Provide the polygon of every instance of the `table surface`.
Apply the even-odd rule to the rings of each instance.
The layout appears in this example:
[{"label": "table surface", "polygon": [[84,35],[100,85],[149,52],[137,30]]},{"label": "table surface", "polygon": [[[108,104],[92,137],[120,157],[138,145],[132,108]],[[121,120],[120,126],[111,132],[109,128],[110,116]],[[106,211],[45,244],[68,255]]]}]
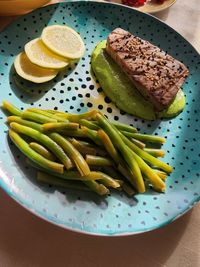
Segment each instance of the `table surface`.
[{"label": "table surface", "polygon": [[[0,189],[0,267],[30,267],[45,266],[94,267],[108,266],[111,267],[133,267],[159,267],[163,266],[170,267],[200,267],[200,233],[199,229],[200,221],[200,203],[195,206],[192,210],[174,222],[164,228],[143,234],[125,237],[97,237],[84,235],[61,229],[44,221],[33,215],[24,209],[15,202]],[[200,52],[200,7],[199,0],[178,0],[172,7],[155,15],[173,28],[182,35]],[[0,31],[15,18],[16,17],[0,17]]]}]

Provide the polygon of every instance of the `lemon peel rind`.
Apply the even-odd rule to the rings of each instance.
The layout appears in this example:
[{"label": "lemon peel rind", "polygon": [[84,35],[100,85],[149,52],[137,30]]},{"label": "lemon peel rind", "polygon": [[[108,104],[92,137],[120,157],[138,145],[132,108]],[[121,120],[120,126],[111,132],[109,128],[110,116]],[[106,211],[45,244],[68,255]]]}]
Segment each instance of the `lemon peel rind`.
[{"label": "lemon peel rind", "polygon": [[[24,49],[27,56],[32,63],[40,67],[48,69],[56,69],[60,70],[66,67],[69,63],[69,62],[63,61],[62,62],[60,58],[60,63],[45,63],[45,61],[39,60],[36,59],[31,52],[31,46],[41,38],[36,38],[25,44]],[[45,49],[49,50],[49,53],[52,54],[52,58],[59,57],[57,54],[53,55],[54,54],[44,43]]]},{"label": "lemon peel rind", "polygon": [[[24,79],[34,83],[44,83],[49,81],[55,78],[58,73],[59,72],[55,70],[55,73],[47,76],[35,77],[31,75],[26,74],[22,69],[21,66],[20,61],[20,57],[26,52],[22,52],[16,56],[14,63],[14,67],[17,74]],[[39,68],[41,67],[36,66]]]},{"label": "lemon peel rind", "polygon": [[[81,37],[76,31],[71,28],[67,26],[61,25],[52,25],[44,28],[41,35],[41,38],[44,44],[54,53],[60,56],[71,59],[78,59],[82,57],[84,55],[85,51],[85,46],[83,41]],[[49,29],[53,29],[51,28],[65,28],[72,32],[76,35],[77,39],[79,40],[81,49],[77,52],[77,51],[74,53],[61,52],[56,48],[52,44],[51,42],[47,40],[46,35]]]}]

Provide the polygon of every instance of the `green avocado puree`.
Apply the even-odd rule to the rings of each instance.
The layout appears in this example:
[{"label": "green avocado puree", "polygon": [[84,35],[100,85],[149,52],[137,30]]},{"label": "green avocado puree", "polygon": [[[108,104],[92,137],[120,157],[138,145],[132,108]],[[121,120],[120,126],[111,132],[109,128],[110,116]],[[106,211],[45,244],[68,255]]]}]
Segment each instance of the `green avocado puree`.
[{"label": "green avocado puree", "polygon": [[143,97],[134,86],[128,77],[107,53],[105,50],[106,44],[106,39],[97,45],[93,52],[91,62],[92,68],[104,92],[116,105],[120,109],[128,113],[147,120],[154,120],[159,117],[168,118],[175,116],[182,111],[185,105],[185,97],[183,91],[180,89],[175,99],[166,111],[158,112],[155,111],[152,104],[143,98]]}]

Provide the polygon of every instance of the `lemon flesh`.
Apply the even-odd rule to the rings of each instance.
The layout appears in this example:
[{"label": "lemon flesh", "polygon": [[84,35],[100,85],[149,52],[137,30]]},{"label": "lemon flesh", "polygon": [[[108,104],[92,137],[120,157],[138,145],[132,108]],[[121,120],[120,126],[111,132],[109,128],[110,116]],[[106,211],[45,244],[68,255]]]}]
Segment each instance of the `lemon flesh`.
[{"label": "lemon flesh", "polygon": [[42,33],[41,38],[44,44],[51,50],[55,53],[66,58],[77,59],[82,57],[85,51],[85,46],[80,36],[76,31],[71,28],[67,26],[59,25],[53,25],[47,27],[43,29]]},{"label": "lemon flesh", "polygon": [[32,63],[28,58],[25,53],[26,52],[22,52],[15,58],[14,65],[16,71],[18,75],[25,79],[35,83],[41,83],[49,81],[55,77],[59,71],[55,70],[42,68]]},{"label": "lemon flesh", "polygon": [[67,66],[69,62],[69,60],[65,58],[59,56],[54,53],[46,47],[43,43],[41,39],[37,38],[27,43],[24,48],[27,56],[32,63],[44,68],[57,69],[61,69]]}]

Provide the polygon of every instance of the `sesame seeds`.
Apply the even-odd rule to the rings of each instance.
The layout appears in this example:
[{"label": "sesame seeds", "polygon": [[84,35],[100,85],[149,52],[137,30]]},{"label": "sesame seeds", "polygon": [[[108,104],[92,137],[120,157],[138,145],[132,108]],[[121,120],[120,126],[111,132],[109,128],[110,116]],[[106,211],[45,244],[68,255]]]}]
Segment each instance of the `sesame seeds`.
[{"label": "sesame seeds", "polygon": [[[160,97],[164,95],[165,102],[170,101],[174,96],[177,92],[177,88],[176,84],[180,84],[180,80],[187,76],[188,72],[187,68],[180,62],[169,55],[161,49],[148,42],[130,34],[123,30],[119,33],[120,29],[118,29],[117,36],[120,36],[117,42],[112,43],[110,51],[111,57],[113,53],[113,58],[123,69],[131,79],[139,84],[140,90],[142,94],[147,95],[151,94],[150,98],[153,99],[154,104],[157,103],[159,107],[162,106],[163,101]],[[123,33],[127,37],[122,39]]]}]

